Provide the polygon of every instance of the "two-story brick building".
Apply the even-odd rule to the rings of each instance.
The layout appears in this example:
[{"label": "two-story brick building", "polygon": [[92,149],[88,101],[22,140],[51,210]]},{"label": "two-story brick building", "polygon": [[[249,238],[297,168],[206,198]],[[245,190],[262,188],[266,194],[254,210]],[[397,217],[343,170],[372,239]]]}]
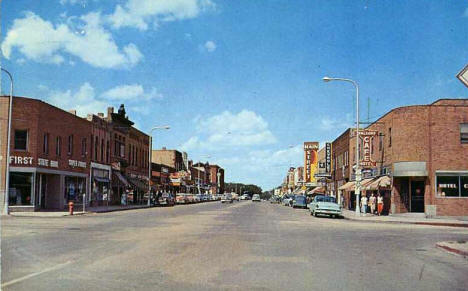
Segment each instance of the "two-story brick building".
[{"label": "two-story brick building", "polygon": [[[91,125],[89,121],[39,100],[14,96],[13,101],[12,114],[10,172],[8,205],[11,211],[32,211],[40,209],[64,209],[70,200],[79,205],[89,200],[89,194],[90,140]],[[9,97],[1,96],[0,111],[4,112],[5,100]]]}]

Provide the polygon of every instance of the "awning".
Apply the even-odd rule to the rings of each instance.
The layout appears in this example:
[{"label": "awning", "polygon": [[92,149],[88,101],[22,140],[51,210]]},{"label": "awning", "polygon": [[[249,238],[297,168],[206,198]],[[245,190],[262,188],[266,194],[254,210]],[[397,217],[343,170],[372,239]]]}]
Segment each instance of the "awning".
[{"label": "awning", "polygon": [[143,181],[139,179],[133,178],[129,178],[130,183],[134,186],[140,190],[144,192],[147,192],[148,190],[148,185]]},{"label": "awning", "polygon": [[107,178],[95,177],[93,177],[94,180],[101,183],[108,183],[111,181]]},{"label": "awning", "polygon": [[347,191],[349,191],[354,188],[355,182],[353,181],[349,182],[348,182],[338,188],[338,190]]},{"label": "awning", "polygon": [[374,178],[366,178],[362,180],[361,179],[360,185],[362,190],[364,190],[366,186],[370,183],[376,179]]},{"label": "awning", "polygon": [[126,186],[129,186],[130,185],[126,178],[118,171],[113,171],[113,172],[120,182]]},{"label": "awning", "polygon": [[397,162],[393,164],[393,176],[396,177],[424,177],[428,176],[427,165],[426,167],[426,162],[422,161],[424,162]]},{"label": "awning", "polygon": [[325,194],[325,188],[323,187],[317,187],[315,188],[308,193],[311,194],[316,194],[320,193]]},{"label": "awning", "polygon": [[366,190],[377,190],[381,188],[388,188],[391,184],[391,178],[388,176],[382,176],[367,184],[365,187]]}]

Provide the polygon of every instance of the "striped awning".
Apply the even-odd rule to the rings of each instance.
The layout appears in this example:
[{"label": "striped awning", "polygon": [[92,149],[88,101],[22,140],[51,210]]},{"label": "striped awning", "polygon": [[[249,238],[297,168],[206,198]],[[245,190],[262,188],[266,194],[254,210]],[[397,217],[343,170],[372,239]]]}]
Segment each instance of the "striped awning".
[{"label": "striped awning", "polygon": [[371,182],[366,185],[365,188],[367,190],[378,190],[382,188],[388,188],[391,184],[391,178],[388,176],[382,176],[375,179]]}]

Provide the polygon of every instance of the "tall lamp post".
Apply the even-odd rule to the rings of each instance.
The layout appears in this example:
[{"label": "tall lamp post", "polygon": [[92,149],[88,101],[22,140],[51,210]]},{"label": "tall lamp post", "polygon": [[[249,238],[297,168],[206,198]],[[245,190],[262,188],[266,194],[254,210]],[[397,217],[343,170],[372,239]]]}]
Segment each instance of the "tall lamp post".
[{"label": "tall lamp post", "polygon": [[150,138],[149,147],[148,160],[149,164],[148,175],[148,200],[147,205],[150,206],[151,204],[151,186],[150,184],[152,175],[152,171],[151,167],[152,163],[152,139],[153,131],[155,130],[159,130],[163,129],[167,130],[170,129],[170,126],[166,125],[167,126],[157,126],[153,127],[150,131]]},{"label": "tall lamp post", "polygon": [[13,91],[13,80],[12,75],[8,71],[1,67],[1,71],[5,72],[9,77],[10,79],[10,87],[9,110],[8,121],[7,138],[7,142],[6,165],[6,173],[5,190],[4,205],[3,214],[8,216],[9,212],[9,180],[10,176],[9,172],[10,156],[11,131],[12,115]]},{"label": "tall lamp post", "polygon": [[359,201],[360,193],[361,171],[359,161],[359,124],[360,126],[359,117],[359,87],[357,82],[353,80],[345,78],[341,78],[323,77],[323,82],[336,81],[343,81],[351,83],[354,85],[356,92],[356,143],[355,158],[356,162],[355,185],[356,207],[355,212],[356,216],[360,216]]}]

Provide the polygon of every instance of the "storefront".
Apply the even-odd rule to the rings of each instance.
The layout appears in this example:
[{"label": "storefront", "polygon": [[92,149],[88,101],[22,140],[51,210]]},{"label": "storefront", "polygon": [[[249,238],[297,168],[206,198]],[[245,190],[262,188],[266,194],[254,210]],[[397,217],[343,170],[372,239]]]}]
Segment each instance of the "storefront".
[{"label": "storefront", "polygon": [[92,162],[90,167],[91,169],[90,174],[91,178],[90,181],[90,185],[91,193],[89,202],[91,206],[97,206],[108,205],[111,198],[111,186],[110,182],[111,176],[111,167],[107,165],[100,164]]},{"label": "storefront", "polygon": [[53,210],[63,210],[68,208],[67,203],[72,200],[78,206],[83,204],[83,198],[85,199],[88,192],[87,183],[88,176],[85,174],[49,169],[30,167],[32,168],[10,167],[9,208],[11,212],[22,211]]}]

